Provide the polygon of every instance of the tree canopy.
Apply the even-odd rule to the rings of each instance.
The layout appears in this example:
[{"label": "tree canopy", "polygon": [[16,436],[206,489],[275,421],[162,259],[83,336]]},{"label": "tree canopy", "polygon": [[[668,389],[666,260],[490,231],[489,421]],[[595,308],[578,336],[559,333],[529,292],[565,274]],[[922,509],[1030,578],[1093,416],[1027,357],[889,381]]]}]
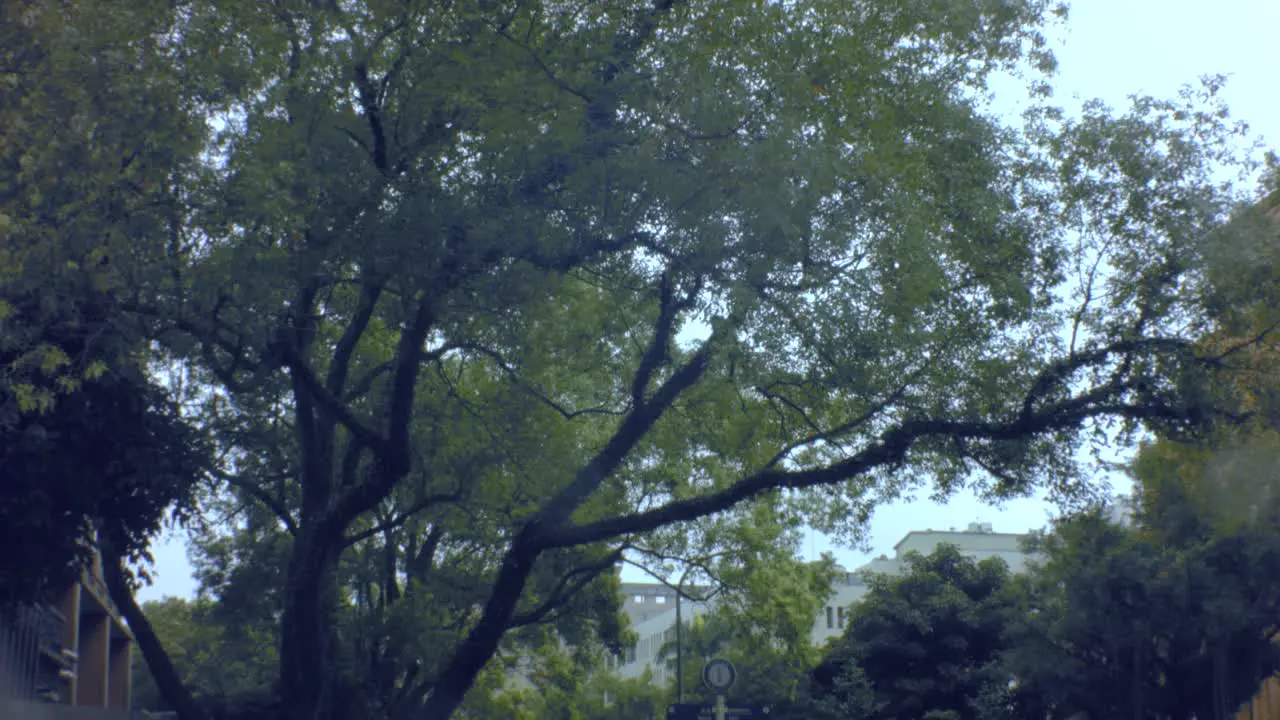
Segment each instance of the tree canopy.
[{"label": "tree canopy", "polygon": [[[112,321],[146,344],[195,423],[214,437],[221,486],[201,498],[214,534],[243,537],[231,549],[284,555],[267,596],[279,618],[280,705],[291,720],[328,720],[354,712],[442,720],[452,715],[489,664],[524,633],[618,635],[604,611],[586,624],[568,618],[609,601],[617,560],[638,549],[653,557],[711,552],[760,515],[855,534],[872,506],[927,478],[944,494],[966,485],[1000,496],[1048,486],[1060,497],[1089,491],[1073,464],[1083,429],[1102,419],[1193,427],[1218,409],[1200,388],[1207,366],[1231,362],[1249,342],[1204,348],[1203,241],[1242,197],[1212,174],[1234,164],[1237,133],[1209,88],[1167,101],[1140,97],[1123,114],[1089,103],[1078,118],[1045,104],[1013,128],[983,109],[990,75],[1021,70],[1038,95],[1052,63],[1041,29],[1064,11],[1046,0],[951,2],[675,0],[589,2],[314,2],[111,3],[77,0],[61,11],[37,2],[6,5],[6,26],[35,41],[6,50],[4,120],[29,134],[0,147],[18,172],[0,207],[6,282],[22,282],[51,307],[84,299],[81,291],[38,282],[42,249],[54,248],[47,269],[92,267]],[[112,585],[154,670],[165,653],[122,583]],[[341,680],[353,658],[379,665],[380,686],[354,688]],[[162,691],[183,712],[181,674],[156,672]],[[33,331],[20,358],[50,356]]]},{"label": "tree canopy", "polygon": [[0,604],[36,600],[73,582],[87,562],[94,533],[123,557],[141,557],[171,507],[184,505],[207,460],[205,432],[182,419],[170,392],[147,375],[146,340],[119,311],[123,281],[116,268],[157,248],[166,225],[157,189],[172,168],[161,159],[181,152],[177,136],[195,119],[168,104],[174,96],[147,85],[146,76],[122,72],[130,62],[155,62],[155,57],[108,55],[130,19],[117,14],[96,18],[98,33],[85,33],[85,6],[69,7],[65,25],[32,3],[15,2],[0,8],[0,197],[0,544],[9,549],[0,565]]},{"label": "tree canopy", "polygon": [[1008,717],[1010,677],[1002,661],[1011,598],[1005,588],[1010,574],[1002,559],[992,558],[978,562],[961,554],[954,545],[941,545],[928,556],[910,552],[902,576],[873,576],[867,595],[852,606],[848,630],[814,672],[806,706],[796,715],[846,719],[896,718],[972,720]]},{"label": "tree canopy", "polygon": [[1280,651],[1276,647],[1274,618],[1280,593],[1270,569],[1280,566],[1280,535],[1269,525],[1218,532],[1206,537],[1173,536],[1154,527],[1122,528],[1098,513],[1085,513],[1060,522],[1043,543],[1044,566],[1027,576],[1011,632],[1006,660],[1009,671],[1018,679],[1022,716],[1068,718],[1083,711],[1088,717],[1229,718],[1256,693],[1262,681],[1280,671]]}]

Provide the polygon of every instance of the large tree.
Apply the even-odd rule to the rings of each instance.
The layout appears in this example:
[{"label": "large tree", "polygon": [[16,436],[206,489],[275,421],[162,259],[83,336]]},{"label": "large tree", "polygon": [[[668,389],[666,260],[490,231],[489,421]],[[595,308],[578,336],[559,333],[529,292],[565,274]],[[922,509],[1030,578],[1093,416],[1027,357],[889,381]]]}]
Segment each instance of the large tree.
[{"label": "large tree", "polygon": [[[1231,160],[1234,133],[1210,98],[1140,99],[1122,116],[1093,104],[1075,121],[1048,107],[1030,113],[1026,129],[1006,127],[982,110],[986,79],[999,69],[1052,67],[1039,30],[1057,9],[1045,0],[751,2],[744,0],[425,3],[372,0],[113,4],[80,0],[62,11],[41,3],[20,4],[24,29],[37,28],[62,59],[88,55],[109,87],[154,96],[155,118],[99,110],[61,126],[98,162],[124,164],[138,154],[162,170],[125,194],[165,220],[131,243],[109,234],[112,307],[174,360],[222,454],[226,495],[258,502],[285,543],[287,563],[279,583],[281,701],[290,720],[328,720],[342,713],[343,607],[354,602],[390,612],[413,595],[438,597],[466,580],[425,660],[390,653],[394,632],[377,641],[398,715],[447,719],[514,629],[552,618],[635,545],[701,552],[724,536],[710,516],[759,508],[835,530],[919,478],[932,477],[943,494],[970,482],[989,494],[1081,489],[1072,468],[1080,428],[1101,417],[1177,425],[1197,422],[1212,409],[1188,400],[1205,364],[1199,337],[1198,242],[1238,199],[1210,173]],[[182,685],[121,581],[111,584],[163,689],[184,709]],[[353,598],[343,586],[348,557],[378,548],[387,563],[378,585]],[[63,62],[38,81],[59,92],[84,88],[79,66]],[[55,171],[21,178],[20,189],[42,201],[64,185]],[[30,237],[54,226],[45,214],[5,212]],[[1234,346],[1206,354],[1229,362]]]}]

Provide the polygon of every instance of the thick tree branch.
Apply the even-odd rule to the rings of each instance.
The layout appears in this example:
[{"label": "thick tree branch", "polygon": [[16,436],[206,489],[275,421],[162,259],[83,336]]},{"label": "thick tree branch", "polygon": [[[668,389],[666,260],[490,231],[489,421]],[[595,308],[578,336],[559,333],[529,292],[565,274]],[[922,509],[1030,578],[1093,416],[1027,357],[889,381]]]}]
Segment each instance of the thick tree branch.
[{"label": "thick tree branch", "polygon": [[659,313],[651,341],[642,356],[633,378],[631,389],[633,407],[640,408],[645,404],[648,387],[656,371],[667,359],[674,326],[681,305],[676,301],[674,283],[669,272],[665,272],[659,281]]},{"label": "thick tree branch", "polygon": [[349,402],[365,396],[372,390],[374,382],[380,377],[394,368],[394,361],[389,361],[373,367],[355,380],[342,397],[344,401]]},{"label": "thick tree branch", "polygon": [[[671,502],[658,508],[574,526],[549,527],[540,538],[543,548],[571,547],[654,530],[678,522],[687,521],[721,512],[746,499],[780,488],[799,489],[834,484],[860,476],[876,468],[901,462],[917,442],[931,438],[970,440],[1016,440],[1076,427],[1091,417],[1112,416],[1136,420],[1186,420],[1185,409],[1156,402],[1125,402],[1124,396],[1138,388],[1136,384],[1112,382],[1072,398],[1021,414],[1009,421],[962,421],[943,419],[906,420],[882,434],[876,442],[848,459],[819,468],[793,471],[766,468],[743,478],[731,486],[715,493]],[[1180,341],[1152,339],[1147,341],[1122,341],[1089,354],[1099,361],[1125,349],[1148,350],[1154,347],[1182,351],[1186,345]],[[1064,370],[1067,364],[1056,362],[1054,374]]]},{"label": "thick tree branch", "polygon": [[545,601],[531,610],[513,615],[508,627],[513,628],[541,623],[553,612],[562,607],[602,573],[616,566],[621,559],[626,548],[625,544],[595,563],[576,568],[562,576]]},{"label": "thick tree branch", "polygon": [[427,336],[435,320],[434,309],[429,294],[421,293],[412,319],[399,338],[390,388],[386,421],[387,436],[375,460],[376,468],[365,480],[347,489],[339,499],[328,519],[339,532],[346,528],[355,517],[371,508],[391,491],[397,481],[409,470],[411,462],[410,431],[418,377],[426,353],[424,348]]},{"label": "thick tree branch", "polygon": [[[1036,402],[1043,400],[1055,388],[1061,387],[1077,370],[1100,366],[1113,357],[1120,356],[1125,360],[1131,360],[1135,354],[1153,352],[1168,352],[1189,354],[1192,350],[1191,344],[1182,339],[1157,337],[1122,340],[1081,353],[1073,353],[1047,365],[1037,376],[1023,401],[1022,416],[1032,416]],[[1121,377],[1114,377],[1113,381],[1120,381]]]},{"label": "thick tree branch", "polygon": [[323,411],[330,414],[360,443],[372,450],[377,454],[386,454],[390,443],[373,428],[360,418],[340,399],[331,394],[303,358],[290,350],[285,349],[286,362],[291,374],[302,389]]},{"label": "thick tree branch", "polygon": [[370,77],[367,63],[361,60],[353,69],[354,80],[357,91],[357,97],[369,126],[372,138],[372,160],[375,167],[384,178],[390,173],[391,167],[387,137],[383,123],[382,112],[378,92]]},{"label": "thick tree branch", "polygon": [[367,329],[382,291],[382,284],[368,277],[361,285],[360,297],[356,309],[343,334],[336,344],[326,381],[327,393],[335,398],[342,398],[346,391],[346,384],[351,361],[356,347]]},{"label": "thick tree branch", "polygon": [[[692,385],[707,370],[709,343],[687,364],[675,372],[644,409],[634,408],[607,445],[553,502],[520,530],[513,539],[479,620],[442,670],[420,714],[426,720],[445,720],[453,714],[498,646],[516,609],[517,602],[539,554],[539,523],[563,521],[611,473],[680,392]],[[588,104],[587,118],[593,130],[602,130],[615,121],[616,104],[608,87],[623,69],[635,62],[642,48],[655,32],[660,18],[670,10],[676,0],[655,0],[654,4],[640,19],[635,32],[628,37],[620,33],[614,44],[614,56],[600,70],[601,89]],[[603,252],[626,247],[645,233],[633,233],[610,241],[589,243],[573,252],[563,254],[549,262],[539,262],[535,252],[527,259],[537,266],[564,272]]]},{"label": "thick tree branch", "polygon": [[514,613],[520,596],[534,567],[538,555],[533,528],[527,525],[512,540],[510,547],[504,558],[479,620],[461,643],[432,686],[421,716],[427,720],[447,720],[462,701],[478,674],[494,655]]},{"label": "thick tree branch", "polygon": [[326,457],[327,448],[315,409],[315,392],[324,393],[324,389],[315,379],[306,363],[305,358],[314,339],[314,312],[318,284],[309,280],[302,283],[293,302],[292,313],[275,343],[289,365],[294,399],[294,422],[299,441],[302,466],[301,480],[302,490],[301,520],[304,524],[321,516],[330,496],[332,479],[328,471],[330,458]]},{"label": "thick tree branch", "polygon": [[716,339],[714,334],[687,362],[675,371],[641,407],[633,408],[607,443],[586,465],[577,472],[572,482],[545,503],[531,524],[548,528],[556,527],[567,521],[572,514],[616,469],[635,446],[671,406],[680,394],[697,383],[709,366],[711,349]]},{"label": "thick tree branch", "polygon": [[[908,385],[904,384],[893,391],[883,400],[874,404],[863,413],[827,430],[821,430],[788,444],[783,448],[765,465],[765,469],[774,468],[798,448],[812,445],[819,442],[829,441],[854,431],[874,419],[892,405],[901,399]],[[796,408],[807,421],[809,417],[800,409]],[[790,403],[783,398],[784,402]]]},{"label": "thick tree branch", "polygon": [[444,529],[438,524],[432,526],[423,543],[422,547],[408,557],[408,573],[411,580],[419,582],[424,582],[434,567],[436,554],[444,537]]},{"label": "thick tree branch", "polygon": [[1255,334],[1230,345],[1220,353],[1207,357],[1206,362],[1212,367],[1217,367],[1229,357],[1247,348],[1261,345],[1267,338],[1280,329],[1280,321],[1276,321]]}]

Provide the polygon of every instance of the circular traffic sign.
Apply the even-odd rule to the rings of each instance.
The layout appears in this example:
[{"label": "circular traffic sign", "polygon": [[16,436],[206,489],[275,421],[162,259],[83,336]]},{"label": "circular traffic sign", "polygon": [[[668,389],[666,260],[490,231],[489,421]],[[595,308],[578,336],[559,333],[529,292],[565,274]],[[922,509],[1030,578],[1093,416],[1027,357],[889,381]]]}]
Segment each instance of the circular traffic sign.
[{"label": "circular traffic sign", "polygon": [[705,685],[711,690],[718,693],[724,693],[733,685],[736,679],[736,670],[730,661],[722,658],[716,658],[707,662],[702,672],[702,678]]}]

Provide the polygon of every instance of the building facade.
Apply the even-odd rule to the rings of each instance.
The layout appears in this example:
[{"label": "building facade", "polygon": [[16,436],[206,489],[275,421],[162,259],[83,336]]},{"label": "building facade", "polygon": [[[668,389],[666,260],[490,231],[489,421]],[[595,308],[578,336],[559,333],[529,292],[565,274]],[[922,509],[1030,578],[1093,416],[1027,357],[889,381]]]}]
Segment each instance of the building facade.
[{"label": "building facade", "polygon": [[0,702],[36,703],[112,711],[125,715],[131,707],[133,637],[108,595],[102,577],[101,557],[95,552],[90,566],[82,572],[80,580],[57,595],[53,603],[21,608],[0,620]]},{"label": "building facade", "polygon": [[[815,619],[810,632],[811,643],[819,646],[843,634],[851,605],[861,599],[868,590],[866,576],[873,573],[894,574],[901,572],[907,553],[913,551],[928,555],[942,543],[955,545],[963,555],[979,560],[991,557],[1001,557],[1013,572],[1021,572],[1032,557],[1021,550],[1025,535],[993,532],[990,523],[972,523],[964,530],[930,530],[908,532],[894,547],[894,557],[882,555],[854,571],[844,572],[835,585],[831,597]],[[675,639],[677,593],[673,587],[655,583],[623,583],[623,607],[640,639],[617,660],[615,669],[622,677],[639,678],[648,670],[657,684],[666,683],[669,674],[667,660],[660,651]],[[685,622],[711,611],[715,601],[701,602],[681,600],[680,613]],[[704,596],[705,590],[687,592],[691,596]]]}]

